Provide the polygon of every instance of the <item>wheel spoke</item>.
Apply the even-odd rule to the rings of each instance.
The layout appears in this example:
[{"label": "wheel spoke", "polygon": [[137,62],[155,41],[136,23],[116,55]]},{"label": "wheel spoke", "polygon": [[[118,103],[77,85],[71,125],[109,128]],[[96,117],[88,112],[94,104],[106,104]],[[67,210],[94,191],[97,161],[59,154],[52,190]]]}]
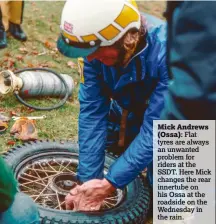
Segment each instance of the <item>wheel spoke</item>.
[{"label": "wheel spoke", "polygon": [[[67,168],[70,164],[70,160],[69,163],[63,168],[64,169],[60,171],[63,172],[65,170],[66,170],[75,174],[74,172]],[[57,162],[60,166],[61,164],[60,165],[57,161],[56,164]]]},{"label": "wheel spoke", "polygon": [[64,161],[61,161],[61,163],[58,171],[61,171],[62,163],[64,163]]},{"label": "wheel spoke", "polygon": [[[40,196],[40,197],[51,196],[57,195],[55,194],[43,194],[41,195]],[[31,197],[36,197],[40,194],[35,194],[37,195],[31,195]]]},{"label": "wheel spoke", "polygon": [[69,160],[69,163],[64,167],[63,168],[61,171],[62,172],[66,169],[71,173],[75,175],[76,177],[76,173],[74,171],[70,170],[67,168],[71,163]]},{"label": "wheel spoke", "polygon": [[61,204],[60,202],[60,205],[56,206],[54,209],[60,208],[58,207],[61,206],[66,202],[64,200]]},{"label": "wheel spoke", "polygon": [[39,165],[44,172],[46,176],[49,176],[42,166],[41,166],[40,162]]},{"label": "wheel spoke", "polygon": [[[38,178],[34,176],[26,173],[24,173],[22,174],[28,176],[32,178],[36,178],[36,179]],[[31,180],[30,178],[29,180]]]},{"label": "wheel spoke", "polygon": [[35,173],[39,179],[40,180],[44,183],[42,184],[46,184],[41,177],[35,169],[34,171]]},{"label": "wheel spoke", "polygon": [[21,186],[19,183],[19,186],[23,187],[24,187],[32,191],[34,191],[38,192],[39,191],[33,188],[28,187],[28,186],[23,185]]},{"label": "wheel spoke", "polygon": [[55,191],[58,203],[59,209],[62,210],[61,205],[57,191],[56,193]]},{"label": "wheel spoke", "polygon": [[103,205],[104,205],[109,208],[111,208],[104,200]]},{"label": "wheel spoke", "polygon": [[[77,162],[76,160],[64,155],[59,157],[47,155],[48,156],[40,157],[30,162],[20,169],[19,173],[17,174],[18,178],[20,191],[29,195],[36,203],[48,208],[52,209],[65,210],[65,197],[68,193],[70,188],[70,183],[72,187],[76,183],[76,178],[73,176],[76,176]],[[102,210],[107,209],[111,209],[119,204],[123,197],[123,191],[117,190],[115,194],[111,195],[103,201]]]},{"label": "wheel spoke", "polygon": [[[58,170],[54,169],[49,163],[50,162],[45,163],[54,171],[58,173]],[[55,160],[55,162],[56,162],[56,161]]]},{"label": "wheel spoke", "polygon": [[111,200],[115,201],[118,200],[118,196],[113,196],[115,197],[109,197],[104,200]]},{"label": "wheel spoke", "polygon": [[55,174],[53,175],[39,179],[40,180],[32,180],[28,182],[22,184],[22,186],[28,184],[34,183],[39,181],[48,179],[57,175]]},{"label": "wheel spoke", "polygon": [[[35,183],[35,184],[39,184],[39,185],[46,186],[45,184],[42,184],[42,183],[38,183],[38,181],[41,181],[41,180],[33,180],[33,181],[31,181],[31,183],[28,184]],[[19,177],[19,179],[23,179],[23,180],[29,180],[29,179],[27,179],[21,176]],[[25,184],[21,184],[21,186]],[[26,184],[26,183],[25,183]]]},{"label": "wheel spoke", "polygon": [[46,173],[46,172],[53,173],[58,173],[58,171],[45,170],[33,168],[28,167],[27,169],[30,170],[35,171],[33,170],[40,171]]},{"label": "wheel spoke", "polygon": [[46,186],[44,188],[36,198],[35,200],[34,198],[34,202],[38,201],[37,200],[49,186],[49,181]]},{"label": "wheel spoke", "polygon": [[104,201],[105,203],[112,206],[115,206],[117,204],[111,204],[113,203],[107,202],[105,199]]}]

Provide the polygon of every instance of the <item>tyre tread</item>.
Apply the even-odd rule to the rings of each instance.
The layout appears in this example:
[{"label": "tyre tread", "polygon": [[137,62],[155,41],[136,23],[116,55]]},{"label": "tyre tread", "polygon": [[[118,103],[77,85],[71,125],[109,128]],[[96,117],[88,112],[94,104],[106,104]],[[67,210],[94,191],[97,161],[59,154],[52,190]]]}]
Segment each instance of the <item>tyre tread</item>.
[{"label": "tyre tread", "polygon": [[[113,210],[109,210],[105,216],[101,215],[85,215],[84,217],[80,218],[74,214],[74,216],[71,216],[64,214],[57,216],[55,213],[57,212],[49,212],[49,213],[44,210],[41,218],[41,224],[143,224],[148,212],[150,204],[150,191],[145,179],[141,175],[136,179],[140,181],[139,182],[137,192],[138,190],[138,194],[135,202],[131,202],[125,205],[123,209],[119,209],[117,214],[111,211]],[[17,160],[17,158],[21,159],[25,154],[34,154],[38,150],[47,149],[54,150],[58,148],[65,150],[70,150],[70,149],[78,151],[78,147],[77,143],[69,140],[51,140],[47,139],[45,140],[41,140],[31,141],[14,147],[5,153],[4,152],[3,157],[13,169]],[[118,157],[115,153],[106,152],[107,157],[113,161]]]}]

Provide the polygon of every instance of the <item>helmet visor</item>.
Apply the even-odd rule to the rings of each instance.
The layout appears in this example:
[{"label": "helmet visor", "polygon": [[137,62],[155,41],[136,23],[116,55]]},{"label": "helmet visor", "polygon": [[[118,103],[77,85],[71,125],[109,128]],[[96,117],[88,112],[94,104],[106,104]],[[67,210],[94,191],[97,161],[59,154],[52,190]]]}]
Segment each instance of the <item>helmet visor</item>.
[{"label": "helmet visor", "polygon": [[77,43],[70,41],[67,44],[66,40],[63,35],[60,35],[57,42],[57,47],[60,53],[64,54],[63,55],[68,57],[71,58],[85,57],[93,53],[100,47],[100,43],[97,43],[97,45],[92,47],[88,45],[85,43]]}]

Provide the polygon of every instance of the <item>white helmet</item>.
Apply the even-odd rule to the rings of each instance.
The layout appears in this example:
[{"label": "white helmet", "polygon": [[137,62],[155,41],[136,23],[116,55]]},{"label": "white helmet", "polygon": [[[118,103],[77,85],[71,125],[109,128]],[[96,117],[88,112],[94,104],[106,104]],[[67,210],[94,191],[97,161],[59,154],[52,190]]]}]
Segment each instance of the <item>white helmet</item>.
[{"label": "white helmet", "polygon": [[137,8],[136,2],[133,0],[67,0],[64,7],[62,12],[61,25],[61,35],[58,41],[58,48],[60,52],[67,56],[72,57],[82,57],[87,56],[97,50],[101,46],[111,46],[123,36],[129,29],[134,28],[140,29],[141,23],[140,14]]}]

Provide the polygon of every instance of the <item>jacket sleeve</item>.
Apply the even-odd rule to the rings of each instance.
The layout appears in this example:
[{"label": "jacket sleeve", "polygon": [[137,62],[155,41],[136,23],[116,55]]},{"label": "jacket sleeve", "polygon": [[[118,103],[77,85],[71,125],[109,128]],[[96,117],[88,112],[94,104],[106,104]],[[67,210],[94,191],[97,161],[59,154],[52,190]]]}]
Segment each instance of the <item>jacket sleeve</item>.
[{"label": "jacket sleeve", "polygon": [[116,188],[123,188],[129,183],[136,178],[139,173],[152,162],[153,158],[153,120],[158,120],[164,105],[164,95],[167,89],[169,79],[167,73],[166,60],[164,56],[158,66],[160,75],[160,79],[155,89],[150,98],[149,105],[144,115],[144,120],[140,130],[140,132],[121,157],[111,166],[107,175],[106,174],[106,179],[112,183]]},{"label": "jacket sleeve", "polygon": [[14,197],[17,191],[17,184],[14,177],[13,176],[12,172],[1,157],[0,158],[0,201],[0,213],[5,211],[9,208],[12,203],[14,199]]},{"label": "jacket sleeve", "polygon": [[171,39],[169,40],[170,44],[169,55],[169,62],[170,72],[173,77],[173,81],[169,88],[169,93],[165,103],[165,109],[162,114],[162,119],[178,119],[182,120],[189,119],[196,120],[209,119],[216,120],[216,47],[216,31],[215,27],[216,19],[216,2],[210,2],[206,1],[196,2],[185,1],[180,7],[175,9],[172,21],[172,27],[170,27]]},{"label": "jacket sleeve", "polygon": [[84,62],[83,76],[84,75],[83,83],[80,84],[79,98],[80,104],[79,127],[79,158],[78,175],[78,179],[83,182],[96,178],[103,178],[103,172],[105,156],[105,146],[107,135],[107,119],[109,110],[110,100],[105,95],[102,91],[101,86],[99,75],[99,65],[94,61],[90,63],[86,59]]}]

